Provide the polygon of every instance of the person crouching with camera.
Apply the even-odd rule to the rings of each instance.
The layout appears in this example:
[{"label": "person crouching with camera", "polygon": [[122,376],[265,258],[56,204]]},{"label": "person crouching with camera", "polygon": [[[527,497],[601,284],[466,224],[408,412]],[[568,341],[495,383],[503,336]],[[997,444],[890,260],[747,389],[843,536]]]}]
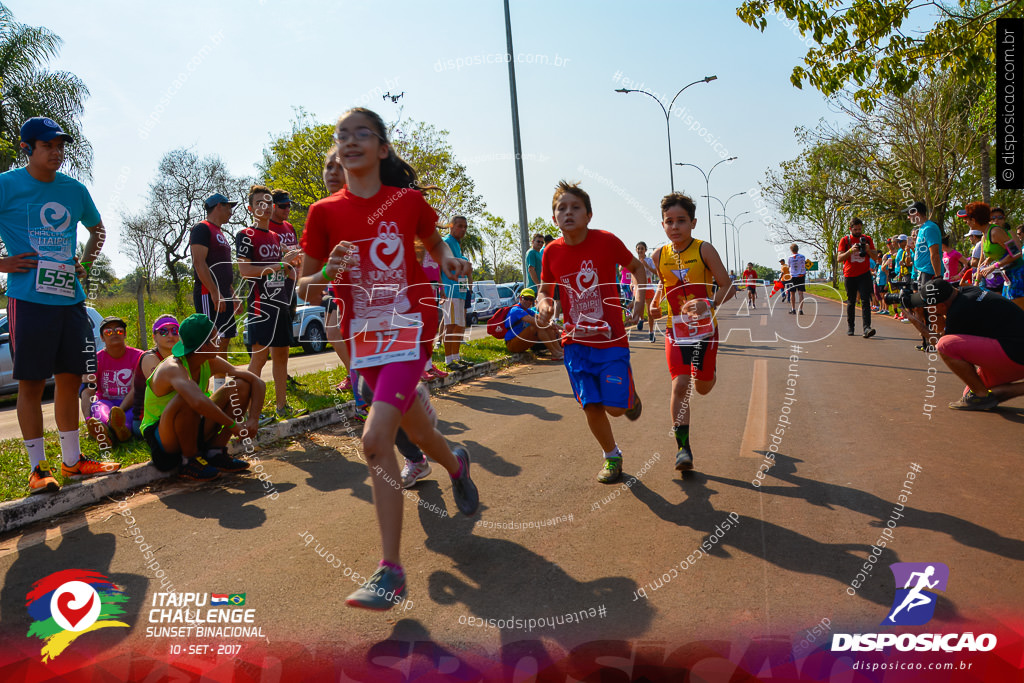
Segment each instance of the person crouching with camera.
[{"label": "person crouching with camera", "polygon": [[963,286],[958,290],[945,280],[933,279],[924,284],[918,292],[888,295],[904,298],[903,304],[914,310],[927,310],[929,321],[934,318],[941,335],[935,345],[939,355],[948,368],[967,384],[960,400],[948,404],[951,409],[976,411],[993,409],[999,403],[1024,394],[1024,343],[1024,312],[1011,301],[977,286]]},{"label": "person crouching with camera", "polygon": [[850,224],[850,234],[841,239],[838,246],[838,259],[843,265],[844,283],[847,295],[847,311],[848,335],[853,336],[855,332],[855,317],[858,295],[862,305],[863,338],[869,338],[875,334],[875,330],[871,327],[871,300],[873,290],[870,269],[870,259],[878,259],[878,254],[870,236],[863,234],[863,224],[861,219],[854,217]]}]

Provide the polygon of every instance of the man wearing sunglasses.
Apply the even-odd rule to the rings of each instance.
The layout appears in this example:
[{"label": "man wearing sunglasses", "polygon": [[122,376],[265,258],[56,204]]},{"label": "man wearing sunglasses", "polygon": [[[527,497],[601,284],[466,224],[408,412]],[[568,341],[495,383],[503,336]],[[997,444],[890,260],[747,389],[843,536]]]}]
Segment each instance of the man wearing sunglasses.
[{"label": "man wearing sunglasses", "polygon": [[175,316],[168,314],[163,314],[157,318],[152,327],[154,346],[141,355],[133,373],[133,385],[134,397],[132,415],[132,433],[138,438],[142,439],[141,425],[143,417],[146,382],[160,362],[165,358],[171,356],[173,347],[179,339],[179,323]]},{"label": "man wearing sunglasses", "polygon": [[118,316],[108,316],[100,324],[100,335],[105,347],[97,353],[95,374],[85,375],[80,397],[81,408],[90,436],[98,442],[103,449],[109,449],[112,445],[111,436],[119,442],[127,441],[131,436],[130,426],[132,422],[134,398],[132,373],[144,351],[126,345],[126,323]]},{"label": "man wearing sunglasses", "polygon": [[536,294],[532,288],[525,288],[520,295],[519,304],[510,309],[505,322],[506,333],[504,338],[506,347],[510,352],[517,353],[533,348],[538,342],[544,344],[550,352],[552,360],[563,360],[563,353],[559,338],[562,330],[555,324],[542,328],[537,325],[535,318],[537,312],[534,306]]}]

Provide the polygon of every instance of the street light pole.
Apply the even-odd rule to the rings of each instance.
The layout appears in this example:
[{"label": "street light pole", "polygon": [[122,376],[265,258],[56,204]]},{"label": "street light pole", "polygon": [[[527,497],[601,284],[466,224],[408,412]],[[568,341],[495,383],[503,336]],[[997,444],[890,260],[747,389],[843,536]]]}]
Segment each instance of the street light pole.
[{"label": "street light pole", "polygon": [[674,186],[674,182],[670,126],[670,115],[675,101],[682,92],[689,87],[698,83],[709,83],[717,78],[717,76],[711,75],[688,84],[679,90],[672,99],[667,110],[659,98],[653,94],[644,90],[621,88],[614,91],[625,94],[636,92],[647,95],[656,101],[661,108],[665,117],[668,148],[671,192],[675,193]]},{"label": "street light pole", "polygon": [[734,243],[737,253],[735,257],[738,263],[743,261],[740,254],[739,235],[740,232],[743,227],[748,224],[754,222],[753,219],[749,219],[738,226],[733,223],[734,237]]},{"label": "street light pole", "polygon": [[[751,211],[744,211],[739,214],[731,219],[730,218],[730,223],[735,231],[735,221],[744,215],[752,213]],[[734,259],[738,256],[739,248],[738,244],[734,239]],[[741,264],[742,260],[740,259],[737,263],[737,268]]]},{"label": "street light pole", "polygon": [[[706,173],[698,166],[694,164],[677,162],[675,165],[684,166],[690,166],[696,168],[702,175],[706,182],[706,190],[707,194],[705,196],[710,197],[709,182],[709,177],[716,167],[722,163],[729,162],[738,159],[737,155],[720,161],[713,165],[710,171]],[[710,199],[708,199],[708,222],[710,243],[713,245],[713,234],[711,218],[712,217],[711,210]],[[728,262],[728,256],[725,261]],[[728,243],[726,247],[728,250]]]},{"label": "street light pole", "polygon": [[521,246],[521,263],[524,283],[529,283],[529,275],[525,262],[526,251],[529,247],[527,210],[526,203],[521,141],[514,65],[512,35],[508,0],[504,0],[504,7],[508,58],[509,80],[513,134],[515,165]]}]

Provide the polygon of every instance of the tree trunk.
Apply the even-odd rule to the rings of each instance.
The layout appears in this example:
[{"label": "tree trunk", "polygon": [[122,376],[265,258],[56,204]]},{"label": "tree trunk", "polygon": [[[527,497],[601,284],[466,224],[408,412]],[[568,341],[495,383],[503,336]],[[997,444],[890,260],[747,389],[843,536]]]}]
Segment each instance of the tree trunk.
[{"label": "tree trunk", "polygon": [[137,299],[138,321],[138,343],[137,348],[141,349],[145,349],[149,346],[146,342],[145,328],[146,326],[145,307],[143,296],[143,289],[141,279],[137,285]]},{"label": "tree trunk", "polygon": [[991,174],[988,140],[982,137],[980,143],[981,164],[980,164],[982,192],[983,201],[989,205],[991,202],[991,192],[990,188],[991,182],[990,178]]}]

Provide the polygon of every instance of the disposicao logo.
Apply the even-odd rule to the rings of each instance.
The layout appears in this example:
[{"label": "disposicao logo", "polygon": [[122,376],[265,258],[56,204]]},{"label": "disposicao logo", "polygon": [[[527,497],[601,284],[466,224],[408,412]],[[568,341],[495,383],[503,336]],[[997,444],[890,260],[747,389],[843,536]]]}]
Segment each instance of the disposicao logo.
[{"label": "disposicao logo", "polygon": [[936,562],[932,563],[907,563],[891,563],[890,568],[894,576],[896,588],[892,609],[881,625],[900,625],[905,626],[922,625],[930,621],[934,614],[937,597],[933,590],[945,592],[949,576],[949,569],[945,564]]},{"label": "disposicao logo", "polygon": [[[880,625],[887,626],[917,626],[925,624],[934,616],[937,594],[931,591],[946,591],[950,570],[945,564],[937,562],[921,563],[896,563],[889,565],[895,580],[896,589],[891,609]],[[985,633],[975,636],[972,632],[962,633],[889,633],[834,633],[831,650],[860,652],[881,651],[888,647],[894,647],[899,651],[937,652],[990,651],[997,645],[996,635]]]},{"label": "disposicao logo", "polygon": [[58,571],[36,582],[26,597],[27,610],[33,622],[27,633],[27,637],[37,637],[45,642],[41,650],[43,663],[56,658],[76,639],[83,634],[103,628],[114,627],[129,628],[129,624],[113,619],[125,613],[122,604],[129,599],[122,589],[103,574],[93,571],[77,569]]}]

